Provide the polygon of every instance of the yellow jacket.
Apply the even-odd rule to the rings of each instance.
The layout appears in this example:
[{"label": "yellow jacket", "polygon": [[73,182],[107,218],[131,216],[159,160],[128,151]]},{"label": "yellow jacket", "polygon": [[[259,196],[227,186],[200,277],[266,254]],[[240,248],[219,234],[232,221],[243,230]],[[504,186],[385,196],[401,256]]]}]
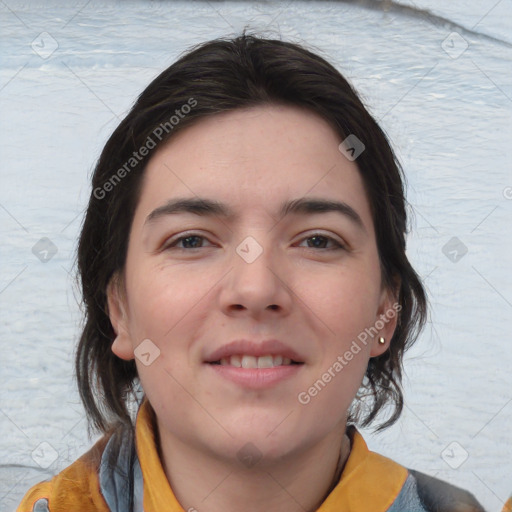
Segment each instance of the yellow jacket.
[{"label": "yellow jacket", "polygon": [[[117,462],[116,471],[109,471],[107,461],[110,450],[110,439],[105,437],[99,441],[84,455],[49,481],[35,485],[25,496],[18,508],[17,512],[128,512],[128,496],[134,496],[134,512],[185,512],[177,500],[168,482],[158,455],[152,418],[153,413],[148,401],[141,405],[136,424],[136,457],[134,465],[133,492],[129,493],[128,480],[122,476],[128,474],[130,446],[125,446]],[[316,512],[432,512],[483,512],[483,510],[469,493],[417,472],[411,471],[387,458],[370,451],[359,432],[353,427],[347,431],[351,439],[352,448],[339,482]]]}]

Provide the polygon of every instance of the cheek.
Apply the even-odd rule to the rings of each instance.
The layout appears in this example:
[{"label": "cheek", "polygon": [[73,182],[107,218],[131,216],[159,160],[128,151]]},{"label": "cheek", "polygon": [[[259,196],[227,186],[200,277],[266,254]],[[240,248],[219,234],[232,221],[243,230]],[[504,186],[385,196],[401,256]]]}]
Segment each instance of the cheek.
[{"label": "cheek", "polygon": [[170,404],[178,408],[188,403],[187,394],[183,393],[183,383],[187,382],[187,389],[194,389],[190,383],[195,377],[191,374],[190,349],[194,339],[194,330],[201,321],[200,317],[204,314],[203,309],[206,302],[205,293],[212,286],[198,285],[203,277],[200,273],[192,273],[182,269],[167,266],[149,267],[131,272],[131,278],[127,284],[127,292],[131,300],[129,305],[130,327],[130,336],[135,347],[144,339],[149,339],[157,348],[158,356],[148,367],[136,358],[137,370],[144,390],[153,406],[163,415],[172,414],[168,409]]},{"label": "cheek", "polygon": [[343,343],[354,338],[375,321],[380,293],[379,278],[367,267],[359,270],[352,267],[348,267],[314,278],[300,277],[300,298],[305,297],[304,301],[320,323],[322,323],[334,340],[338,350],[342,348]]},{"label": "cheek", "polygon": [[306,417],[314,419],[315,423],[329,430],[339,423],[346,420],[346,415],[356,395],[362,381],[366,368],[368,359],[362,351],[355,355],[351,355],[352,359],[348,361],[343,352],[337,354],[329,360],[307,385],[297,396],[302,412]]},{"label": "cheek", "polygon": [[203,300],[207,300],[206,294],[215,282],[211,275],[207,275],[202,272],[191,272],[181,267],[160,266],[132,272],[127,295],[132,298],[129,305],[132,331],[139,336],[152,337],[163,342],[168,338],[185,323],[187,318]]}]

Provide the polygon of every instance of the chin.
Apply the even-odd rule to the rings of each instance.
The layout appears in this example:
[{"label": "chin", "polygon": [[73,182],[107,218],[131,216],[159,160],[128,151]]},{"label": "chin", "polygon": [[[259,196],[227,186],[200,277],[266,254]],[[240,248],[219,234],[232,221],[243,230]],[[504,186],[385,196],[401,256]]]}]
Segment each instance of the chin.
[{"label": "chin", "polygon": [[225,427],[234,437],[223,440],[226,446],[222,447],[223,453],[228,453],[239,460],[245,456],[261,459],[260,464],[267,463],[271,464],[277,461],[292,455],[311,446],[328,432],[318,432],[318,425],[312,425],[309,430],[304,422],[296,423],[293,412],[289,411],[285,413],[281,410],[279,415],[258,415],[253,413],[242,419]]}]

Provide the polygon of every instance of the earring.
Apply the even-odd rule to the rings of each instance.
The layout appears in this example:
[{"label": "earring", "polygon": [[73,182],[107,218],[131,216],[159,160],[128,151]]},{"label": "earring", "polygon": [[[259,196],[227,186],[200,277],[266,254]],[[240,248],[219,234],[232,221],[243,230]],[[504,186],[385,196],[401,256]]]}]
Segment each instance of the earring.
[{"label": "earring", "polygon": [[378,343],[382,345],[386,343],[385,338],[383,337],[379,337],[378,342]]}]

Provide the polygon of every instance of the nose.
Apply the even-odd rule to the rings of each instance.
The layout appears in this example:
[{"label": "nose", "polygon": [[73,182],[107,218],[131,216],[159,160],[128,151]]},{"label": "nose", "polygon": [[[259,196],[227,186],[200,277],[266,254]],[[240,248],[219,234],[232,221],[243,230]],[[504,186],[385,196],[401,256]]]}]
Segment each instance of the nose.
[{"label": "nose", "polygon": [[260,254],[253,260],[254,254],[247,258],[242,250],[249,248],[251,251],[255,251],[253,239],[253,246],[239,246],[237,251],[232,255],[232,269],[225,278],[220,297],[223,312],[230,316],[250,316],[257,320],[269,314],[273,319],[279,315],[283,316],[289,314],[291,307],[293,294],[287,282],[290,278],[290,271],[286,269],[285,259],[279,257],[276,251],[259,245]]}]

